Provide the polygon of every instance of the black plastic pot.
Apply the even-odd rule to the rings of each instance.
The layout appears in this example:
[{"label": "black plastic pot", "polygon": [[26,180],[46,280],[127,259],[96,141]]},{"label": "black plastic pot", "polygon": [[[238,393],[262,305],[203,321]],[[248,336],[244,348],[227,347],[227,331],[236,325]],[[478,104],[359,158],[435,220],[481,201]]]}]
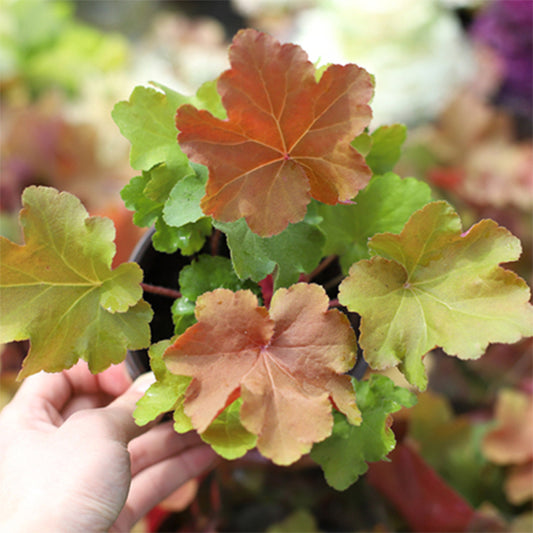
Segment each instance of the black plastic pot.
[{"label": "black plastic pot", "polygon": [[[129,260],[138,263],[144,272],[144,283],[165,287],[178,290],[178,278],[180,270],[191,262],[189,258],[178,253],[170,254],[159,252],[152,246],[152,239],[155,229],[151,229],[145,233],[133,251]],[[152,307],[154,314],[150,327],[151,331],[151,342],[153,343],[169,338],[173,335],[173,326],[171,314],[172,299],[167,297],[151,293],[144,292],[143,297]],[[127,351],[126,363],[127,369],[133,379],[150,370],[148,349]]]},{"label": "black plastic pot", "polygon": [[[130,256],[130,260],[139,264],[144,272],[144,283],[161,287],[179,290],[179,274],[182,268],[190,264],[195,256],[184,256],[178,251],[172,254],[159,252],[152,246],[152,237],[155,229],[146,232],[139,242]],[[174,328],[171,316],[171,307],[174,300],[167,296],[144,292],[143,298],[150,303],[154,312],[154,316],[150,325],[152,343],[169,338],[174,334]],[[313,282],[322,285],[331,298],[336,298],[339,284],[342,277],[338,261],[334,261],[313,278]],[[133,379],[150,370],[148,351],[145,349],[129,351],[126,360],[128,370]],[[198,254],[207,253],[229,257],[229,251],[226,245],[224,235],[215,231]],[[349,374],[357,379],[361,379],[365,373],[368,365],[362,356],[361,350],[358,350],[357,363]],[[338,308],[349,317],[353,328],[357,334],[359,327],[359,316],[349,312],[343,307]]]}]

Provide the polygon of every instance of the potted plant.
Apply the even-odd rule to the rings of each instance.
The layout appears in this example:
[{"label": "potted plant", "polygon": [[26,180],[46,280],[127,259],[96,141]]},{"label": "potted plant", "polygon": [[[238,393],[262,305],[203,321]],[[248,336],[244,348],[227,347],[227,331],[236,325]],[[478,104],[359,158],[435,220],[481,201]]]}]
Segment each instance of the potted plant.
[{"label": "potted plant", "polygon": [[[254,449],[277,465],[291,465],[307,454],[323,468],[328,484],[344,490],[366,471],[368,462],[383,460],[396,444],[387,420],[390,413],[415,403],[415,395],[378,372],[396,366],[414,388],[424,391],[428,382],[423,357],[436,346],[461,359],[478,359],[490,342],[512,343],[533,334],[533,311],[526,282],[499,264],[517,260],[521,251],[519,240],[492,220],[483,220],[466,230],[450,203],[432,200],[429,186],[413,178],[402,178],[392,172],[406,136],[406,127],[396,124],[369,131],[374,80],[364,69],[353,64],[315,67],[299,46],[279,43],[267,34],[248,29],[238,32],[229,51],[231,68],[187,97],[159,84],[135,88],[129,100],[116,104],[112,118],[131,143],[131,166],[140,172],[121,192],[138,225],[153,228],[140,265],[124,263],[112,270],[114,228],[110,220],[89,216],[75,196],[44,187],[29,187],[24,193],[20,219],[26,243],[20,246],[2,238],[1,342],[30,339],[31,347],[18,378],[43,370],[54,372],[70,367],[81,357],[95,373],[123,360],[128,352],[149,348],[150,365],[157,379],[138,404],[135,416],[140,425],[171,411],[177,432],[194,430],[224,458],[235,459]],[[350,376],[360,350],[373,373],[359,381]]]}]

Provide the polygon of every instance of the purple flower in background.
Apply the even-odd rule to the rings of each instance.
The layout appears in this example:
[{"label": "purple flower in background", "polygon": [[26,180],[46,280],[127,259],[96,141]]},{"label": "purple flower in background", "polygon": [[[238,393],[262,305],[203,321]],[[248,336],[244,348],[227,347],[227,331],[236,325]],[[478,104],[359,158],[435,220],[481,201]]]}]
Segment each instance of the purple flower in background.
[{"label": "purple flower in background", "polygon": [[504,66],[504,77],[499,92],[496,96],[495,103],[506,108],[514,114],[523,127],[527,123],[531,135],[531,122],[533,118],[533,2],[529,0],[495,0],[479,13],[471,29],[474,39],[492,48],[500,57]]}]

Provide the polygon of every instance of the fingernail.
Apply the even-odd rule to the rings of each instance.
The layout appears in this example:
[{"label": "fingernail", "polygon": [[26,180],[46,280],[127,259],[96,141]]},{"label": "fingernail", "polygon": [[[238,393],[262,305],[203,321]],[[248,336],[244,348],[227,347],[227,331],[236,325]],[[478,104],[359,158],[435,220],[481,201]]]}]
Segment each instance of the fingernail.
[{"label": "fingernail", "polygon": [[151,385],[156,382],[156,379],[154,373],[150,371],[138,377],[133,384],[132,387],[136,390],[144,394]]}]

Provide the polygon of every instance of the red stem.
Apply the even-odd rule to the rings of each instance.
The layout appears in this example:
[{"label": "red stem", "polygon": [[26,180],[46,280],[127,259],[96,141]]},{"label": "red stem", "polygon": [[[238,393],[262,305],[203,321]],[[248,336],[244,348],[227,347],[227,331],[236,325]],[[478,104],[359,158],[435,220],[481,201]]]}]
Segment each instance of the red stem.
[{"label": "red stem", "polygon": [[217,229],[215,229],[211,237],[211,255],[214,255],[213,256],[218,254],[221,237],[221,231]]},{"label": "red stem", "polygon": [[339,306],[340,304],[339,300],[337,299],[331,299],[329,303],[329,308],[335,308]]},{"label": "red stem", "polygon": [[328,267],[331,263],[337,259],[337,255],[330,255],[322,260],[316,268],[310,273],[305,276],[305,281],[308,282],[318,275],[319,274]]},{"label": "red stem", "polygon": [[163,296],[174,299],[180,298],[182,296],[180,292],[174,289],[143,283],[141,283],[141,287],[145,293],[146,292]]}]

